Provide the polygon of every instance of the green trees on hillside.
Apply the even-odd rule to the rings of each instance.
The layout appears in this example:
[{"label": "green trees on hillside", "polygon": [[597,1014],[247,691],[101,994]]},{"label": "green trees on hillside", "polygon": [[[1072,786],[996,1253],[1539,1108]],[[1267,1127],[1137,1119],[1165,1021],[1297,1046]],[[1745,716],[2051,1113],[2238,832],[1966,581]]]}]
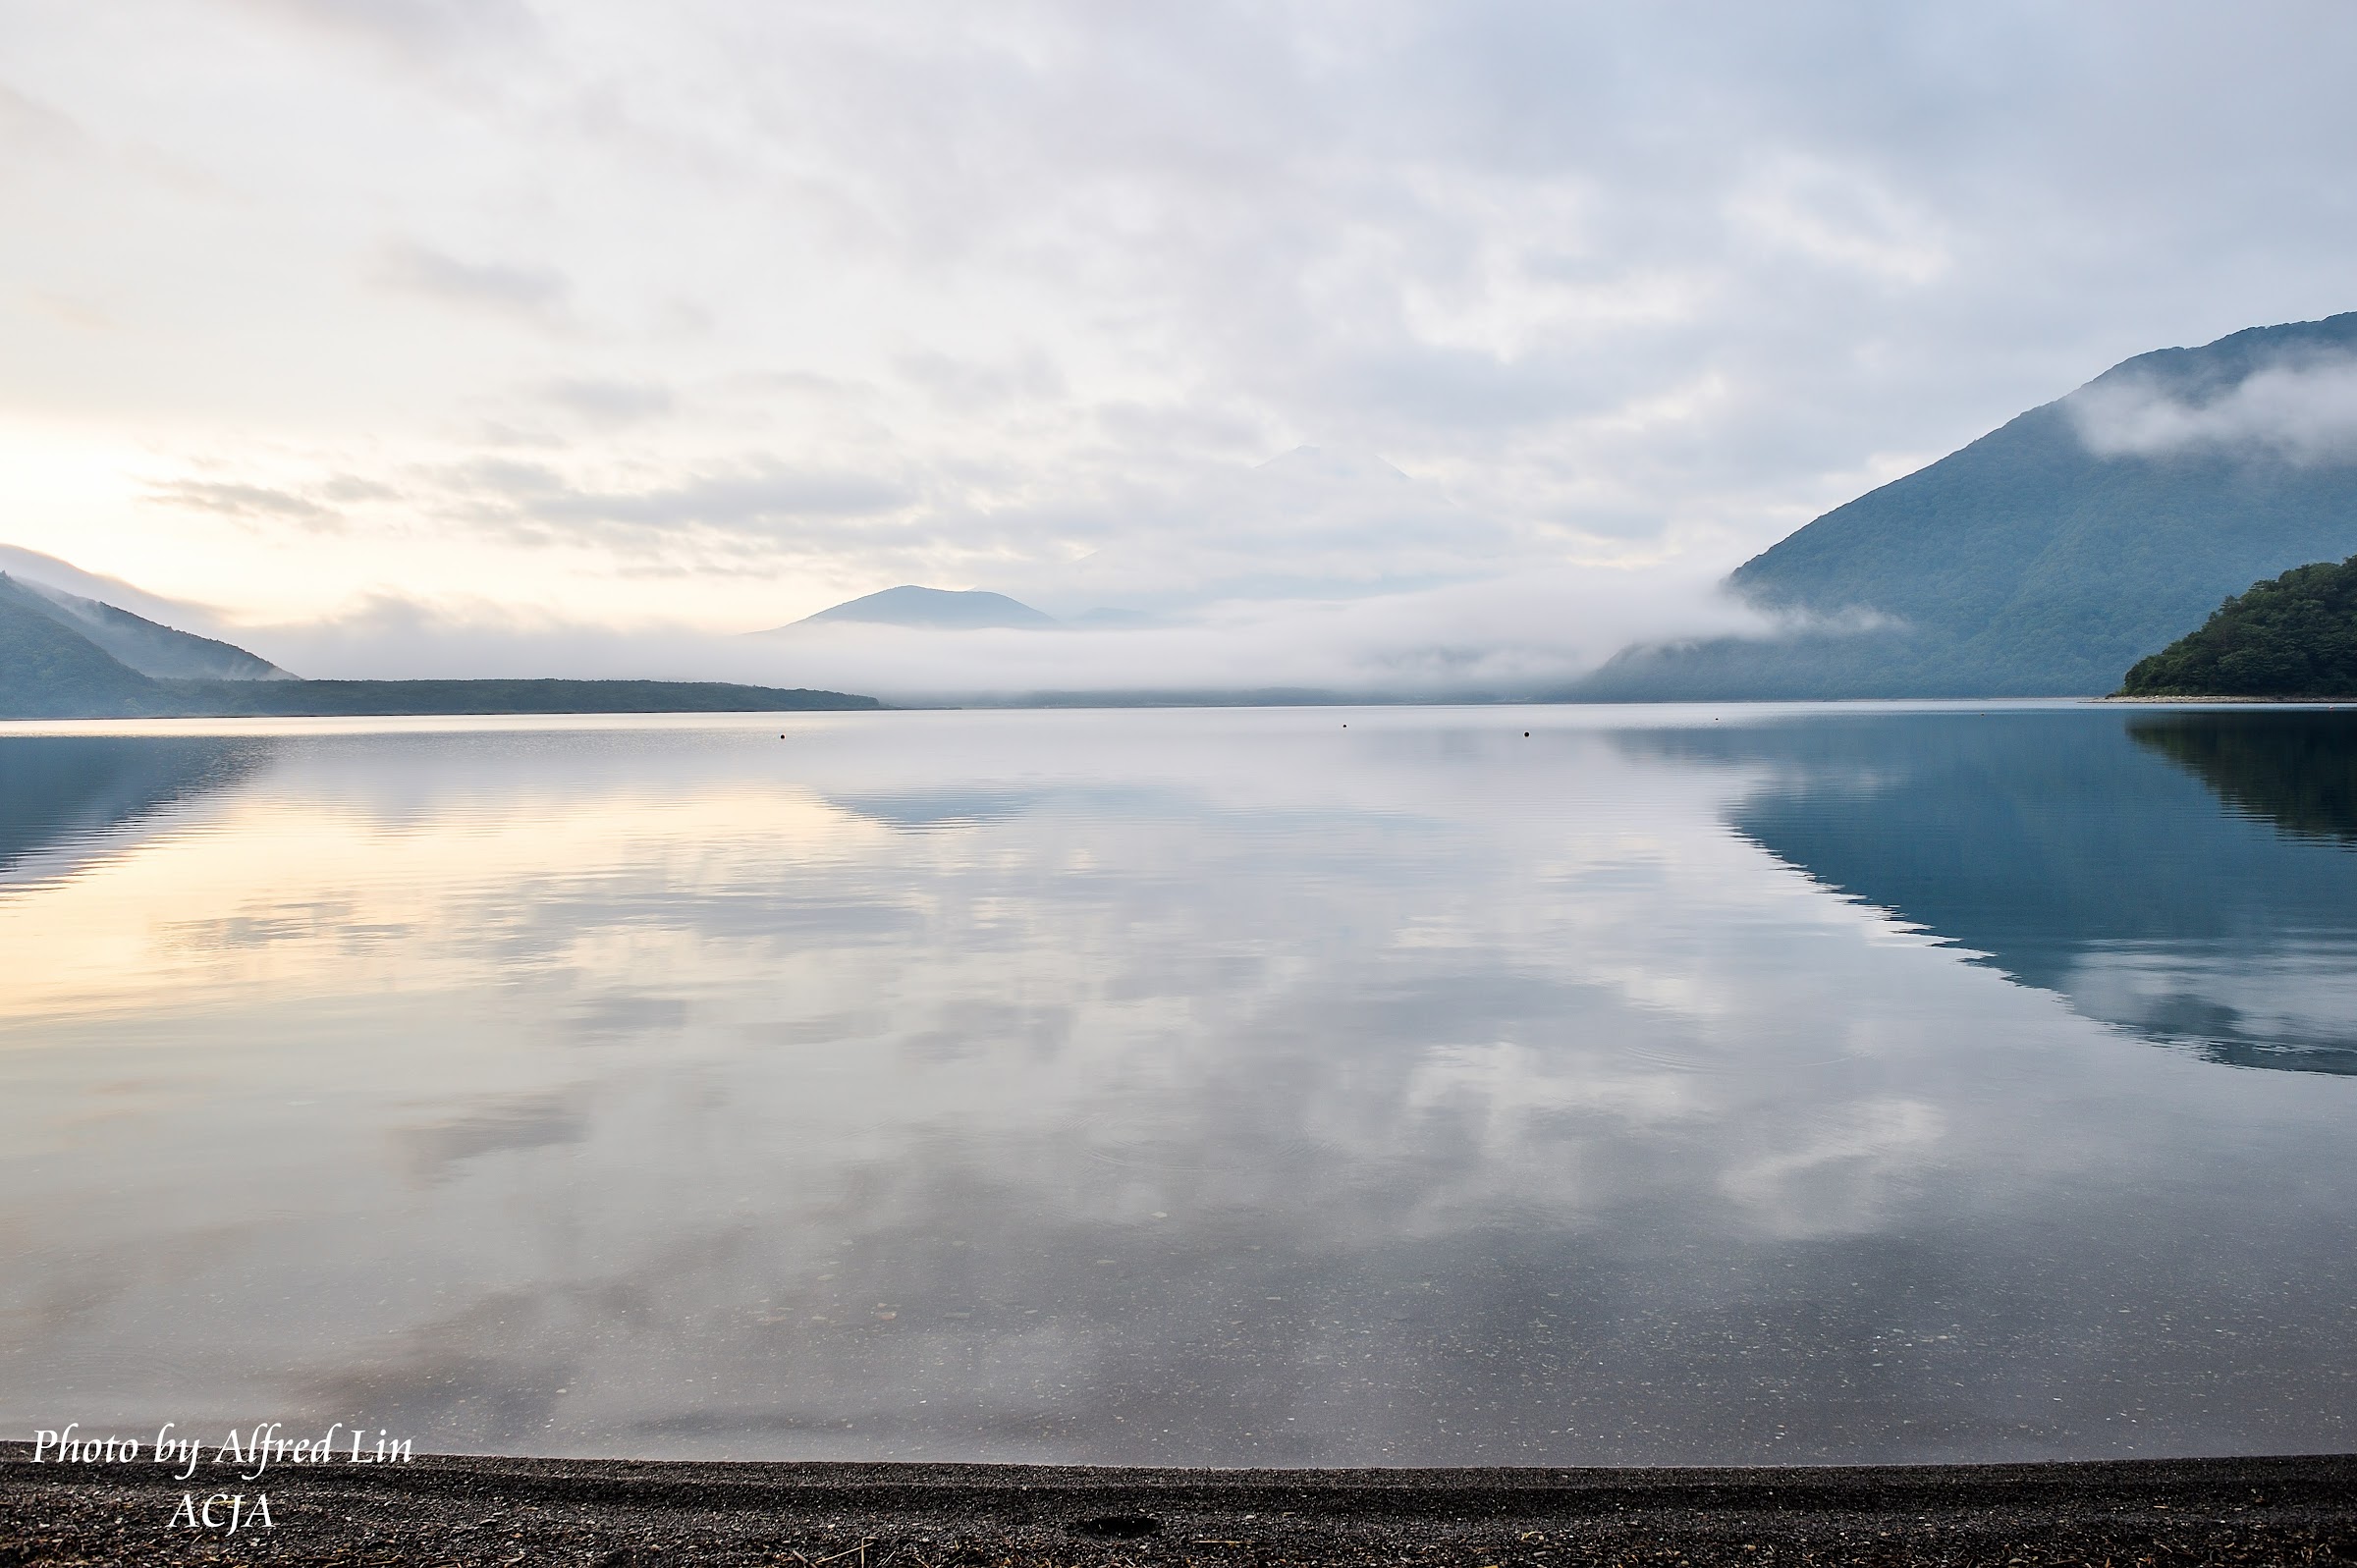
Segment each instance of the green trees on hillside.
[{"label": "green trees on hillside", "polygon": [[2338,564],[2323,563],[2295,568],[2225,602],[2201,627],[2130,668],[2118,696],[2357,697],[2357,556]]}]

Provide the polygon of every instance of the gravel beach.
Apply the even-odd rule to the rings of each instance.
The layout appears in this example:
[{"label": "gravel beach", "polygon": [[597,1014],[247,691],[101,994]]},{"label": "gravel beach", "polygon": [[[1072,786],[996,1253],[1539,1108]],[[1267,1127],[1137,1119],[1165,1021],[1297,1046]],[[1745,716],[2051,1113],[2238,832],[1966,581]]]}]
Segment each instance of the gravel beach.
[{"label": "gravel beach", "polygon": [[[154,1465],[32,1465],[28,1444],[0,1444],[0,1566],[161,1561],[315,1564],[769,1564],[877,1568],[1050,1563],[1542,1565],[1582,1563],[1768,1564],[2318,1563],[2357,1561],[2357,1456],[1812,1469],[1209,1471],[914,1464],[674,1463],[421,1456],[411,1464],[275,1469],[256,1483],[201,1476],[185,1485]],[[192,1486],[196,1496],[243,1491],[248,1516],[237,1533],[169,1524]],[[271,1527],[254,1528],[249,1510],[267,1492]]]}]

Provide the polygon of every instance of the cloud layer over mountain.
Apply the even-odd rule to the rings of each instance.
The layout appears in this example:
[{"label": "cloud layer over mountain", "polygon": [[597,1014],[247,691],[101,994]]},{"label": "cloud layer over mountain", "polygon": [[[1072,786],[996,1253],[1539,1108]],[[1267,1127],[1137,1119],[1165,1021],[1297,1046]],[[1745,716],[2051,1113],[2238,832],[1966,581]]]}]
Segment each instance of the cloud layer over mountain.
[{"label": "cloud layer over mountain", "polygon": [[2293,356],[2256,369],[2246,377],[2210,396],[2188,396],[2152,378],[2126,376],[2090,388],[2071,400],[2071,408],[2087,447],[2098,455],[2155,457],[2189,451],[2236,453],[2303,464],[2357,461],[2357,359],[2345,354]]}]

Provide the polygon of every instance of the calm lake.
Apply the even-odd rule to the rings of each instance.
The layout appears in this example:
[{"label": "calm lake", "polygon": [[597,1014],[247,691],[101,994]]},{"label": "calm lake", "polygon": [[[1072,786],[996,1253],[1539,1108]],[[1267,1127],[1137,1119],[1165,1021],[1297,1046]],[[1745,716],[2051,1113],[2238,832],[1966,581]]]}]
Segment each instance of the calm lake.
[{"label": "calm lake", "polygon": [[0,1433],[340,1422],[413,1436],[420,1452],[1347,1465],[1924,1460],[2350,1450],[2357,1433],[2357,713],[2018,706],[899,713],[706,719],[0,727]]}]

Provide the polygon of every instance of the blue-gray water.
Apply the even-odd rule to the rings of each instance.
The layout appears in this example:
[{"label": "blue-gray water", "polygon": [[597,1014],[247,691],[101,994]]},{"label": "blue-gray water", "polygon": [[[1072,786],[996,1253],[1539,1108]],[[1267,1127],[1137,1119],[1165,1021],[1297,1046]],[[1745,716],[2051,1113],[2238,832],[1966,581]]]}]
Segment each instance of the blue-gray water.
[{"label": "blue-gray water", "polygon": [[413,1434],[421,1450],[1283,1464],[1909,1460],[2350,1449],[2357,1399],[2357,714],[2020,708],[927,713],[607,723],[76,727],[0,736],[0,1431],[340,1422]]}]

